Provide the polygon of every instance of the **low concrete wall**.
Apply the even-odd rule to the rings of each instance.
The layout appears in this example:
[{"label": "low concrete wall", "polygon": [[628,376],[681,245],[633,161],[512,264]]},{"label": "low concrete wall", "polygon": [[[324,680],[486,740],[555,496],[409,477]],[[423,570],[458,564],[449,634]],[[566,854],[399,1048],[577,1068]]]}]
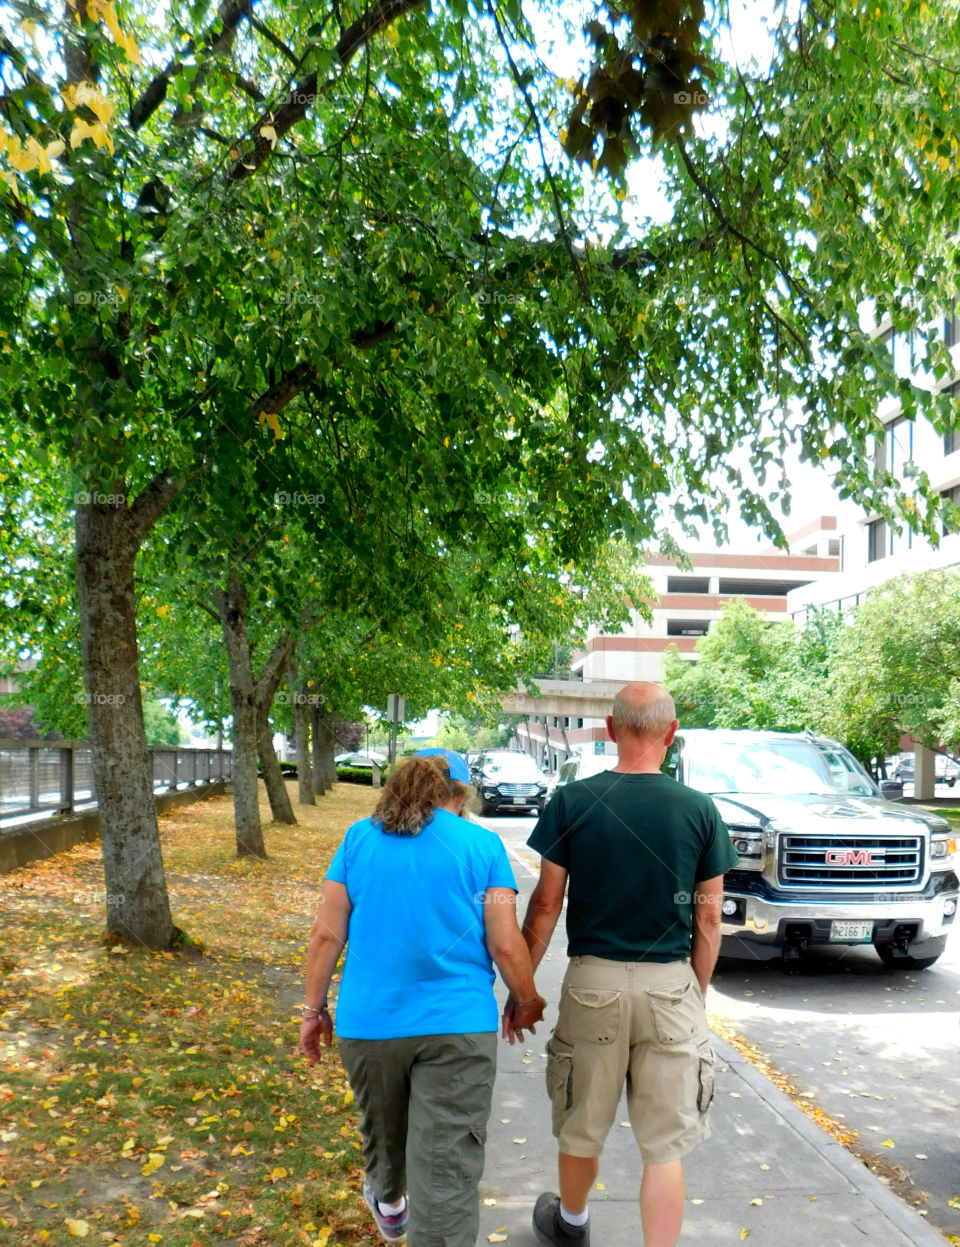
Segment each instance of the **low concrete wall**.
[{"label": "low concrete wall", "polygon": [[[46,858],[82,843],[99,840],[99,811],[93,809],[82,814],[33,822],[0,833],[0,873],[5,873],[38,859]],[[223,780],[199,787],[158,794],[155,799],[158,814],[170,809],[221,794],[229,790],[230,780]]]}]

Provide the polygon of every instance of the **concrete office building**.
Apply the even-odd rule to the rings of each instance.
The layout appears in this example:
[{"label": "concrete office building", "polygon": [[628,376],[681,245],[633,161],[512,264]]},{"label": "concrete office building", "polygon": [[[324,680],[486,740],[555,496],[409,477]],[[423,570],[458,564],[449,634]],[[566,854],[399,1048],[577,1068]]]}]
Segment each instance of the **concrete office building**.
[{"label": "concrete office building", "polygon": [[[788,593],[836,575],[839,568],[839,543],[833,517],[821,517],[790,536],[791,552],[772,549],[753,555],[724,550],[691,554],[692,570],[679,570],[675,558],[648,554],[645,567],[658,597],[651,603],[652,620],[648,622],[636,611],[617,635],[590,629],[584,650],[573,658],[574,677],[587,683],[623,684],[635,680],[661,680],[664,651],[673,644],[683,656],[693,659],[697,638],[704,636],[728,602],[740,597],[771,619],[787,619]],[[554,769],[574,752],[613,752],[602,719],[544,714],[531,717],[516,730],[517,744]]]}]

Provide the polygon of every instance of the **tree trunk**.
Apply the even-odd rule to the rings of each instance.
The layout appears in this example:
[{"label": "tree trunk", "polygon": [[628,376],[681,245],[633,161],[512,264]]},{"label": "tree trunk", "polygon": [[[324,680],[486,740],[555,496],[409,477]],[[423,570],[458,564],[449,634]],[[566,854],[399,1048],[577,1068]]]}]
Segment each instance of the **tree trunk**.
[{"label": "tree trunk", "polygon": [[[79,625],[95,789],[97,797],[103,855],[107,929],[111,936],[135,942],[152,949],[169,949],[175,936],[165,881],[152,779],[152,764],[144,732],[138,664],[134,564],[143,531],[153,518],[125,505],[103,505],[95,501],[76,507],[76,540]],[[123,498],[122,483],[117,494]]]},{"label": "tree trunk", "polygon": [[324,791],[328,791],[337,780],[334,758],[335,754],[335,740],[333,730],[333,718],[324,704],[317,706],[317,713],[314,719],[314,726],[318,739],[315,745],[315,773],[316,773],[318,757],[320,772],[324,782]]},{"label": "tree trunk", "polygon": [[311,720],[312,750],[312,782],[316,795],[324,795],[331,785],[324,762],[322,746],[321,707],[317,705],[312,708]]},{"label": "tree trunk", "polygon": [[258,710],[258,739],[260,759],[273,821],[286,824],[296,824],[297,820],[295,816],[274,746],[268,711]]},{"label": "tree trunk", "polygon": [[228,573],[226,590],[217,589],[213,597],[221,620],[228,660],[232,719],[233,761],[233,785],[237,855],[265,858],[266,854],[258,803],[257,758],[258,731],[256,694],[247,629],[248,595],[235,568],[231,567]]},{"label": "tree trunk", "polygon": [[294,711],[298,785],[298,802],[302,805],[316,805],[316,799],[313,783],[309,745],[309,711],[303,688],[297,689],[297,672],[295,664],[291,663],[288,675],[289,685]]}]

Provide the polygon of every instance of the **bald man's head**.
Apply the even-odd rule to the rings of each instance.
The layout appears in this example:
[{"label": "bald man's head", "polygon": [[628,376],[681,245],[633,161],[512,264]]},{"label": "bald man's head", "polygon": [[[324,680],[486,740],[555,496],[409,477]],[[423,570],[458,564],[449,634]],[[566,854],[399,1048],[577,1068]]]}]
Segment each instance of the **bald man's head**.
[{"label": "bald man's head", "polygon": [[657,683],[643,681],[629,684],[623,687],[615,697],[611,717],[615,733],[619,736],[625,733],[653,738],[663,737],[677,718],[672,697]]}]

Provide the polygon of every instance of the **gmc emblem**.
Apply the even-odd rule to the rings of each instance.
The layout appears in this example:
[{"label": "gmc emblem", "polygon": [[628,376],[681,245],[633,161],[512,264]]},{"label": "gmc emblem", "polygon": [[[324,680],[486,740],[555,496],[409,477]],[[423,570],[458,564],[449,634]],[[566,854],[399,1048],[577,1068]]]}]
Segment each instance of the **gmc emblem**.
[{"label": "gmc emblem", "polygon": [[836,866],[857,866],[880,865],[884,864],[885,856],[885,850],[856,850],[852,849],[834,850],[826,850],[825,857],[826,864]]}]

